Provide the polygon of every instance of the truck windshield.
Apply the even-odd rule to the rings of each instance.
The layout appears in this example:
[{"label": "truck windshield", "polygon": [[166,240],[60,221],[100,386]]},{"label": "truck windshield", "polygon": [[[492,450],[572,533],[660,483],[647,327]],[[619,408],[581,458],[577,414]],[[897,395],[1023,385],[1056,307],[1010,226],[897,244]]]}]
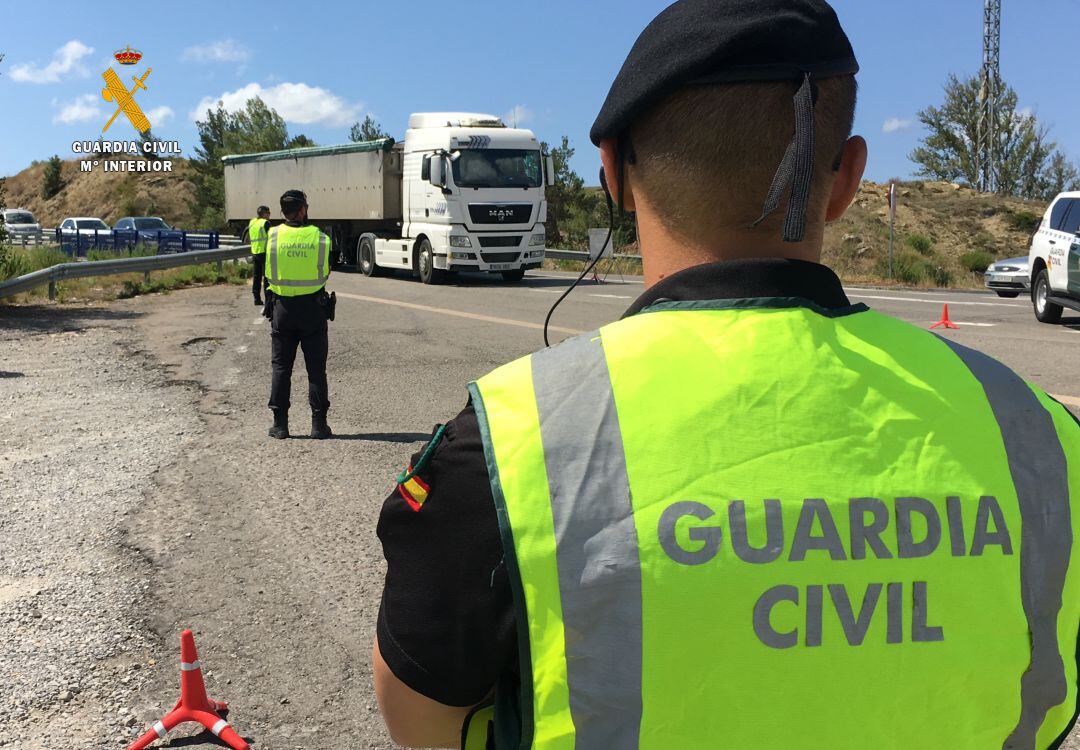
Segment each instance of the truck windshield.
[{"label": "truck windshield", "polygon": [[453,176],[455,184],[459,187],[486,188],[516,187],[529,188],[540,187],[542,183],[540,151],[527,150],[493,149],[478,150],[464,149],[453,163]]},{"label": "truck windshield", "polygon": [[5,213],[4,218],[5,222],[12,225],[25,224],[31,224],[35,223],[34,218],[29,212],[20,212],[10,211]]}]

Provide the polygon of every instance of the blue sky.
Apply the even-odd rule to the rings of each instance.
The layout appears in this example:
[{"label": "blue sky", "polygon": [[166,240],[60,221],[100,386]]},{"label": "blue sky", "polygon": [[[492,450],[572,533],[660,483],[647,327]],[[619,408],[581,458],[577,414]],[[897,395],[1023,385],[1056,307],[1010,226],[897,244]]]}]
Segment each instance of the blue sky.
[{"label": "blue sky", "polygon": [[[6,176],[55,153],[71,159],[71,141],[96,138],[112,110],[100,97],[101,74],[110,63],[128,83],[132,69],[116,66],[112,52],[129,44],[145,54],[135,73],[152,66],[148,90],[137,95],[158,137],[179,141],[187,156],[196,143],[193,116],[202,104],[223,98],[230,105],[258,92],[287,118],[291,133],[304,132],[321,144],[344,142],[351,122],[371,113],[394,135],[402,137],[410,111],[457,110],[510,114],[550,143],[567,134],[578,151],[573,166],[593,185],[600,164],[586,134],[614,76],[638,33],[667,3],[662,0],[547,0],[539,4],[498,0],[366,2],[211,2],[196,0],[166,5],[111,1],[7,3],[8,29],[0,45],[0,173]],[[974,74],[980,65],[982,0],[833,0],[862,64],[857,130],[870,141],[869,177],[880,181],[912,174],[907,157],[920,135],[916,111],[939,101],[947,73]],[[1019,91],[1021,104],[1037,113],[1070,157],[1080,162],[1080,97],[1076,91],[1080,67],[1070,63],[1064,46],[1071,35],[1051,30],[1080,30],[1080,4],[1073,0],[1004,0],[1003,77]],[[121,119],[108,135],[127,139],[135,132]]]}]

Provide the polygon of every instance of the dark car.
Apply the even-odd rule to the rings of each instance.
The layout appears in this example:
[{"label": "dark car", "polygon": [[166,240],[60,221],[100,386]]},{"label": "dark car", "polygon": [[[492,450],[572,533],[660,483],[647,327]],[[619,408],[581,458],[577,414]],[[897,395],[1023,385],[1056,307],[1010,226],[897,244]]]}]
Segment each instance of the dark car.
[{"label": "dark car", "polygon": [[174,229],[159,217],[124,217],[117,221],[113,229],[117,230],[137,231],[140,243],[156,243],[160,232],[170,232]]}]

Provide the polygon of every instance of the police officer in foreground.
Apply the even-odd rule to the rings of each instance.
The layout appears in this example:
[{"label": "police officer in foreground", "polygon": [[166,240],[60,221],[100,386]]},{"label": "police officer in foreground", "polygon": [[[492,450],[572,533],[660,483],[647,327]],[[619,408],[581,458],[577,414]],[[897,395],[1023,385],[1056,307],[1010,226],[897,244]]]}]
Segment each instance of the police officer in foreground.
[{"label": "police officer in foreground", "polygon": [[326,439],[333,435],[326,418],[329,405],[326,365],[328,352],[328,320],[333,320],[333,304],[324,287],[330,274],[331,244],[329,237],[307,221],[308,205],[305,193],[299,190],[290,190],[281,195],[280,204],[285,223],[269,230],[266,263],[268,290],[264,315],[270,319],[272,332],[272,379],[269,406],[275,417],[268,436],[278,439],[289,438],[288,415],[290,404],[291,378],[297,347],[302,348],[308,377],[308,393],[312,416],[311,438]]},{"label": "police officer in foreground", "polygon": [[262,205],[257,208],[257,217],[250,220],[246,232],[248,241],[251,247],[253,269],[252,282],[252,290],[255,305],[262,306],[264,303],[260,296],[264,288],[266,251],[269,231],[269,221],[271,213],[269,207]]},{"label": "police officer in foreground", "polygon": [[507,365],[470,384],[470,405],[413,458],[384,507],[378,528],[388,567],[373,659],[376,690],[389,732],[405,746],[618,749],[630,748],[1054,748],[1076,722],[1080,565],[1080,427],[1064,408],[999,363],[976,351],[850,302],[834,272],[819,264],[825,224],[841,217],[858,189],[867,154],[865,141],[852,136],[857,60],[833,11],[823,0],[680,0],[655,19],[634,45],[593,127],[613,199],[636,215],[647,289],[620,321]]}]

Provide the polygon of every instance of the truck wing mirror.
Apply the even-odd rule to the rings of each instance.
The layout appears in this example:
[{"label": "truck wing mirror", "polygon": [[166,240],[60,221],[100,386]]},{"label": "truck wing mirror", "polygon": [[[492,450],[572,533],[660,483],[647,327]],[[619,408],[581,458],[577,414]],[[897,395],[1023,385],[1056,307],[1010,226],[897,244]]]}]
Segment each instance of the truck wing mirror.
[{"label": "truck wing mirror", "polygon": [[430,182],[434,187],[446,188],[446,160],[440,155],[435,155],[430,158]]},{"label": "truck wing mirror", "polygon": [[555,180],[555,170],[553,157],[550,155],[546,155],[544,163],[545,169],[545,185],[550,186],[554,184]]}]

